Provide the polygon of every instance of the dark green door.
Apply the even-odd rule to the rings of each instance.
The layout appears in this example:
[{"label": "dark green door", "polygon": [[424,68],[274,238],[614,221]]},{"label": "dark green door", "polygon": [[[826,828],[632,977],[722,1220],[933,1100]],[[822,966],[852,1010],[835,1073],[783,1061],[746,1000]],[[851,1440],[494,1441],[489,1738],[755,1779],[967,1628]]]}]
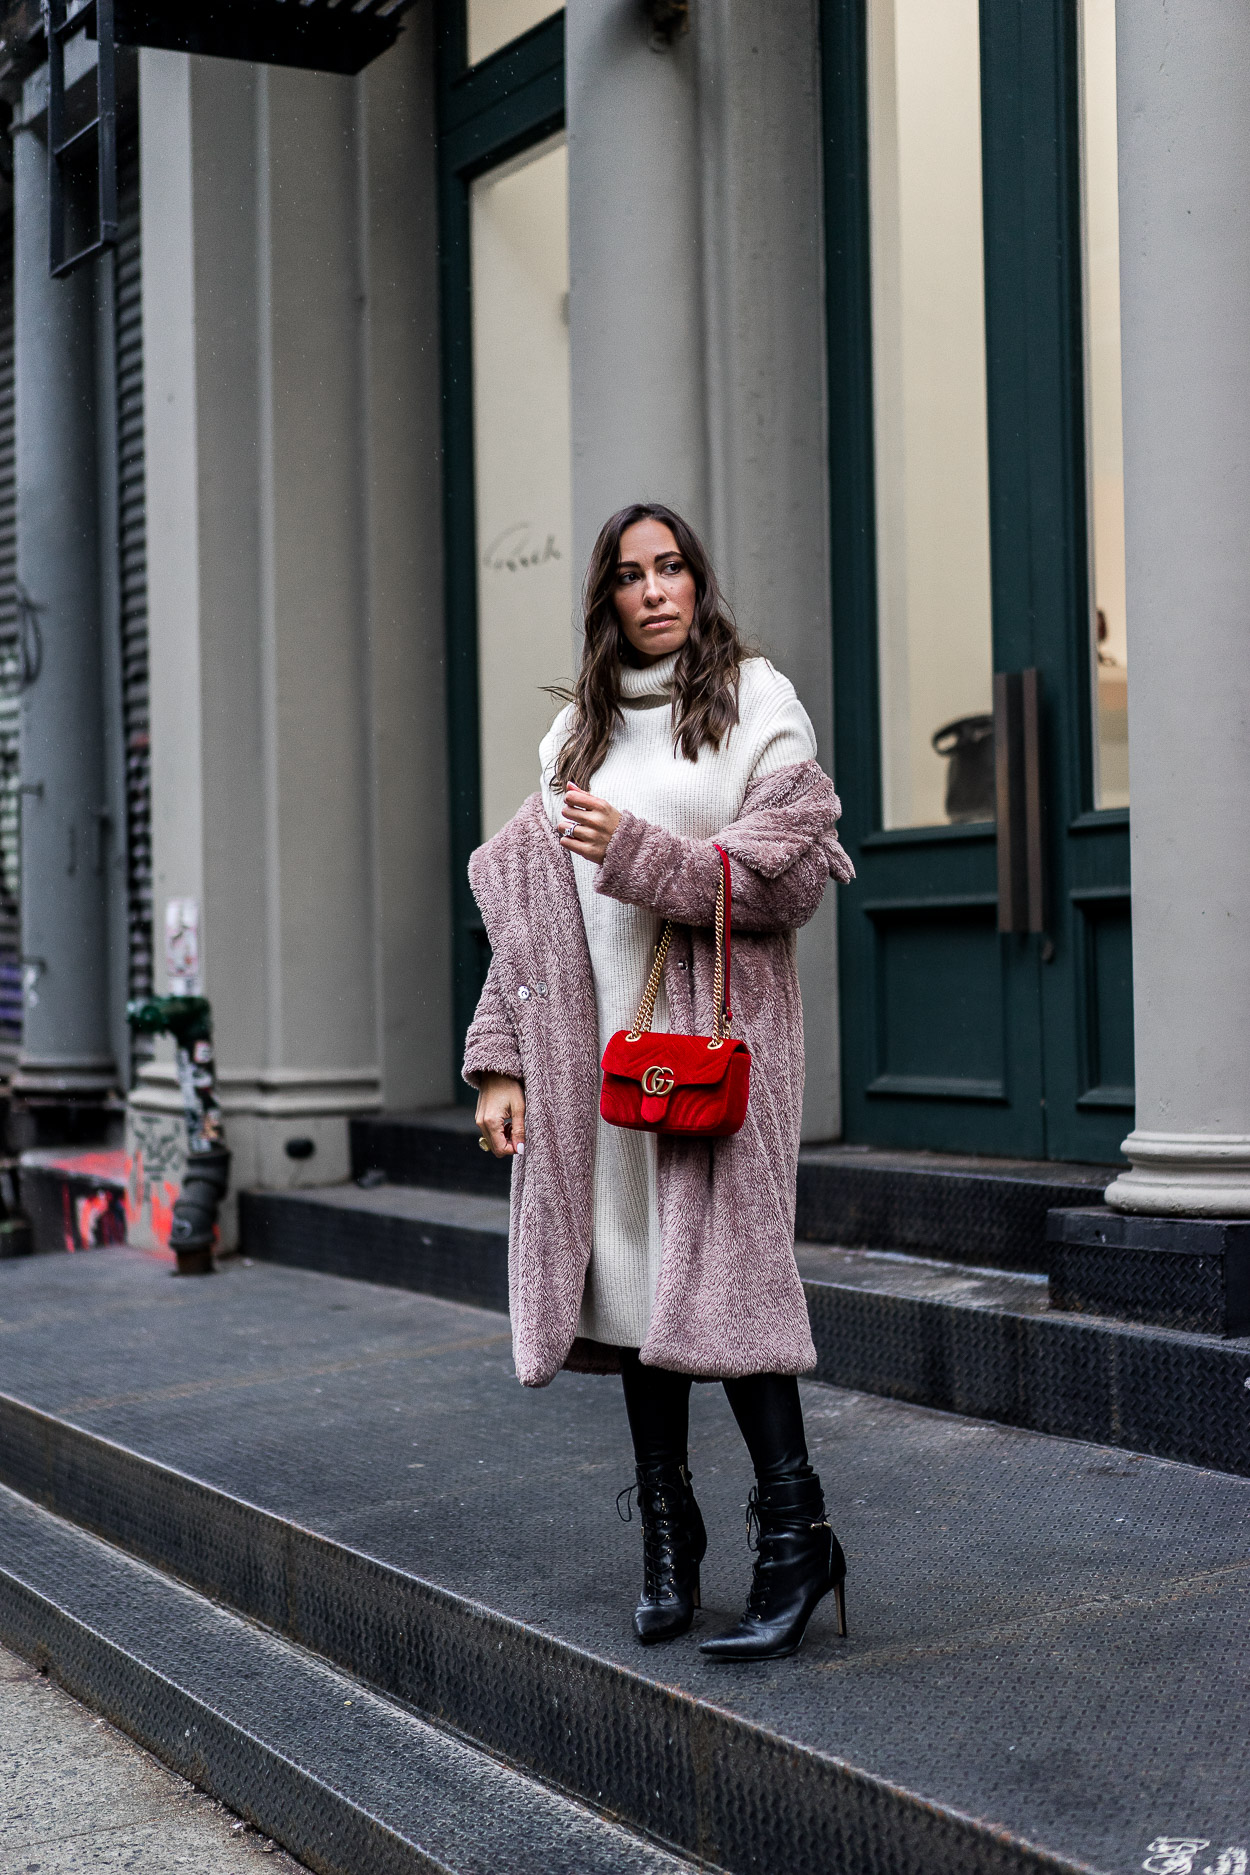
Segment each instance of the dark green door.
[{"label": "dark green door", "polygon": [[[494,526],[481,527],[482,464],[477,460],[479,401],[474,379],[473,207],[475,186],[543,149],[565,124],[564,12],[537,0],[503,9],[473,0],[437,0],[439,153],[448,745],[453,931],[453,1073],[458,1099],[473,1100],[458,1078],[464,1042],[490,961],[486,934],[467,879],[469,855],[514,811],[536,780],[538,740],[555,708],[545,699],[540,728],[531,722],[535,684],[528,684],[521,716],[532,767],[502,813],[496,805],[508,782],[484,787],[482,721],[484,691],[514,680],[525,685],[528,673],[511,666],[482,670],[482,613],[491,609],[491,595],[482,591],[498,575],[500,540],[525,548],[523,563],[532,568],[544,552],[542,532],[535,549],[523,529],[531,516],[524,505],[506,519],[523,523],[492,541]],[[558,665],[541,676],[561,680],[568,674]]]},{"label": "dark green door", "polygon": [[[844,1122],[849,1141],[1004,1155],[1111,1161],[1133,1123],[1122,543],[1119,497],[1118,284],[1115,265],[1113,8],[1088,0],[954,0],[939,10],[903,0],[826,0],[824,49],[837,775],[858,882],[840,896]],[[993,720],[996,673],[1037,672],[1038,738],[1016,756],[1017,845],[1032,835],[1033,917],[1001,900]]]}]

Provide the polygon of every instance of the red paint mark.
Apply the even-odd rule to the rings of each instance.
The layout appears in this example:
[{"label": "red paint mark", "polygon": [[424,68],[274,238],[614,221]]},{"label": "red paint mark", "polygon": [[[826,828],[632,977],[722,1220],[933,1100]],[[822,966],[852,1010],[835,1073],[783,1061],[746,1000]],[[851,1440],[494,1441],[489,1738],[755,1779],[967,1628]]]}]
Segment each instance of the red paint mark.
[{"label": "red paint mark", "polygon": [[174,1203],[180,1190],[178,1184],[168,1180],[148,1181],[141,1152],[136,1152],[128,1164],[126,1186],[122,1199],[127,1226],[133,1226],[141,1220],[146,1209],[148,1224],[160,1247],[155,1249],[145,1246],[145,1253],[157,1260],[174,1264],[176,1257],[168,1248]]},{"label": "red paint mark", "polygon": [[126,1181],[128,1170],[128,1160],[124,1151],[99,1149],[59,1153],[53,1151],[30,1153],[25,1156],[26,1163],[80,1178],[93,1178],[120,1186]]},{"label": "red paint mark", "polygon": [[73,1249],[91,1248],[122,1244],[126,1242],[126,1221],[121,1192],[103,1191],[76,1198],[74,1202],[74,1242],[66,1247]]},{"label": "red paint mark", "polygon": [[153,1188],[150,1194],[150,1214],[153,1230],[162,1246],[168,1247],[173,1220],[173,1207],[178,1195],[179,1187],[171,1182],[163,1182],[159,1191]]}]

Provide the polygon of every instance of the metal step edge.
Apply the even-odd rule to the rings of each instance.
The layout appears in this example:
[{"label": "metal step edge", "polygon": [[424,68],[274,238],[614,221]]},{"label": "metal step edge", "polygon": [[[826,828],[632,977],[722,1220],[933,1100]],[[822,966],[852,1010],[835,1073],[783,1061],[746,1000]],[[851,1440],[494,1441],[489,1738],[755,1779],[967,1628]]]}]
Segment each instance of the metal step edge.
[{"label": "metal step edge", "polygon": [[323,1662],[9,1491],[0,1490],[0,1640],[168,1765],[324,1875],[453,1875],[467,1866],[518,1875],[678,1875],[692,1863],[656,1847],[408,1712]]},{"label": "metal step edge", "polygon": [[[821,1381],[1019,1428],[1138,1451],[1162,1458],[1250,1476],[1250,1342],[1047,1311],[997,1306],[900,1291],[899,1271],[915,1270],[914,1289],[924,1290],[934,1264],[895,1258],[891,1282],[804,1280]],[[446,1218],[447,1194],[439,1194],[442,1217],[400,1218],[317,1200],[316,1194],[241,1193],[240,1220],[245,1253],[258,1259],[405,1288],[506,1313],[508,1308],[506,1232],[460,1227]]]},{"label": "metal step edge", "polygon": [[810,1749],[727,1711],[388,1565],[15,1399],[0,1394],[0,1484],[305,1649],[479,1747],[687,1857],[734,1872],[785,1869],[788,1875],[896,1875],[899,1868],[924,1868],[927,1875],[1091,1875],[1088,1869],[1018,1838],[998,1823],[965,1816],[857,1766]]},{"label": "metal step edge", "polygon": [[224,1804],[301,1861],[328,1875],[408,1875],[454,1875],[454,1871],[420,1852],[295,1765],[46,1597],[0,1564],[0,1640],[87,1707],[99,1713],[178,1774]]},{"label": "metal step edge", "polygon": [[[812,1146],[799,1153],[796,1233],[802,1241],[873,1247],[1042,1273],[1049,1267],[1044,1224],[1047,1209],[1096,1204],[1115,1167],[1068,1166],[1060,1162],[995,1161],[963,1157]],[[384,1169],[392,1184],[507,1196],[510,1167],[476,1152],[476,1133],[466,1109],[360,1116],[350,1122],[352,1176]]]},{"label": "metal step edge", "polygon": [[493,1229],[467,1226],[447,1217],[448,1193],[438,1192],[441,1203],[425,1217],[396,1215],[371,1207],[329,1202],[316,1193],[239,1192],[239,1232],[241,1253],[256,1259],[413,1290],[507,1314],[509,1305],[506,1220]]}]

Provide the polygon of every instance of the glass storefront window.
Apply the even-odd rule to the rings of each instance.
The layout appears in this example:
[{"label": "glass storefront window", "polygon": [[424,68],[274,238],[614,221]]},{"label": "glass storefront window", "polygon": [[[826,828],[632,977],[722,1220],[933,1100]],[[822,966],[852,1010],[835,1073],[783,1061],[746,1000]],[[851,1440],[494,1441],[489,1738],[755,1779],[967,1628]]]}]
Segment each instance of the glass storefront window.
[{"label": "glass storefront window", "polygon": [[470,66],[477,64],[512,40],[561,10],[548,0],[467,0],[467,58]]},{"label": "glass storefront window", "polygon": [[573,655],[567,205],[567,153],[563,135],[476,179],[470,193],[482,835],[489,839],[539,784],[537,748],[558,707],[542,687],[570,683]]},{"label": "glass storefront window", "polygon": [[1082,118],[1086,323],[1087,444],[1091,551],[1091,647],[1094,678],[1094,735],[1097,807],[1108,808],[1128,805],[1127,662],[1120,326],[1115,38],[1115,0],[1082,0]]},{"label": "glass storefront window", "polygon": [[978,0],[869,0],[870,175],[881,734],[884,826],[901,827],[993,819],[992,665]]}]

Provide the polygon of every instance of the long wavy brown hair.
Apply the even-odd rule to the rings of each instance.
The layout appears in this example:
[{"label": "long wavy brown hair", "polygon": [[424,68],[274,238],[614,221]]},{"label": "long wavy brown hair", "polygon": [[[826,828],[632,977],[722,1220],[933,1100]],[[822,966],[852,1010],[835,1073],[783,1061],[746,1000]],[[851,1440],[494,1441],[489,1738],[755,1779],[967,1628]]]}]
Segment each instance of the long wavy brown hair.
[{"label": "long wavy brown hair", "polygon": [[554,787],[587,787],[606,755],[616,724],[621,720],[620,677],[622,664],[640,666],[644,661],[627,640],[617,617],[615,595],[622,534],[637,522],[652,519],[668,528],[693,577],[696,597],[690,634],[678,655],[672,694],[673,747],[693,763],[704,746],[716,750],[739,718],[739,677],[742,660],[757,654],[743,645],[732,613],[722,596],[707,551],[685,519],[661,503],[635,503],[614,514],[603,526],[592,550],[583,595],[584,641],[581,666],[572,692],[552,691],[574,705],[569,732],[556,764]]}]

